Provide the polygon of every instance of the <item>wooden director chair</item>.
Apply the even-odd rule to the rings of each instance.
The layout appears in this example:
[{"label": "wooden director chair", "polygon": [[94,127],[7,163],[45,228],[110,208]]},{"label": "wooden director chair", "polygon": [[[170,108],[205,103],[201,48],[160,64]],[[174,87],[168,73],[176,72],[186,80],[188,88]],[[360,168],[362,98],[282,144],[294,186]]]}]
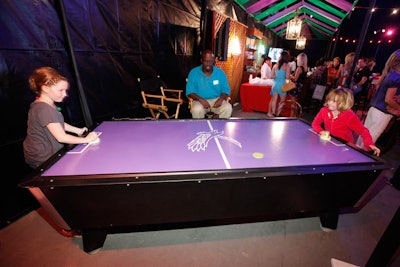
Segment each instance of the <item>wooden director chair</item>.
[{"label": "wooden director chair", "polygon": [[277,109],[277,116],[280,117],[296,117],[300,118],[302,115],[302,107],[297,101],[291,100],[284,100],[280,102]]},{"label": "wooden director chair", "polygon": [[184,90],[172,89],[164,88],[164,87],[159,75],[154,78],[143,80],[139,78],[136,80],[138,80],[143,102],[142,106],[150,111],[151,114],[154,119],[159,119],[161,113],[167,119],[173,118],[177,119],[179,115],[180,107],[183,102],[182,95]]}]

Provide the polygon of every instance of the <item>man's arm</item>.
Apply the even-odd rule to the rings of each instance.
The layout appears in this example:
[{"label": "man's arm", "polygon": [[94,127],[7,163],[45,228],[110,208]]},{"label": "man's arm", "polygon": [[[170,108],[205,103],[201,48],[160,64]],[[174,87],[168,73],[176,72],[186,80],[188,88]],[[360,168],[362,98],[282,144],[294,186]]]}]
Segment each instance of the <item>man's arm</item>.
[{"label": "man's arm", "polygon": [[365,85],[363,84],[369,79],[365,76],[363,76],[360,81],[353,86],[355,88]]},{"label": "man's arm", "polygon": [[211,108],[211,107],[208,101],[205,99],[199,96],[195,93],[190,93],[187,97],[192,99],[193,100],[199,101],[205,109],[207,109]]}]

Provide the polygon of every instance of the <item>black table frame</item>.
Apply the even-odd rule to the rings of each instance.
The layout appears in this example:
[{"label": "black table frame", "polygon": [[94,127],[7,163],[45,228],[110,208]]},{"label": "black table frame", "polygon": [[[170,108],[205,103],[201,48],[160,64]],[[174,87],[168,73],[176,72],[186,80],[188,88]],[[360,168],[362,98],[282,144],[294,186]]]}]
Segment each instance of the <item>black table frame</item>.
[{"label": "black table frame", "polygon": [[[255,169],[138,174],[121,174],[49,177],[39,175],[67,151],[66,150],[56,155],[19,185],[28,188],[59,226],[67,230],[75,230],[82,233],[84,251],[91,252],[102,247],[107,235],[112,233],[166,229],[288,219],[333,214],[338,215],[339,209],[356,207],[370,187],[374,184],[381,171],[388,168],[386,163],[378,159],[372,164],[366,163],[339,165],[286,167]],[[333,229],[336,225],[338,218],[333,215]],[[322,226],[330,227],[325,221],[321,220]]]}]

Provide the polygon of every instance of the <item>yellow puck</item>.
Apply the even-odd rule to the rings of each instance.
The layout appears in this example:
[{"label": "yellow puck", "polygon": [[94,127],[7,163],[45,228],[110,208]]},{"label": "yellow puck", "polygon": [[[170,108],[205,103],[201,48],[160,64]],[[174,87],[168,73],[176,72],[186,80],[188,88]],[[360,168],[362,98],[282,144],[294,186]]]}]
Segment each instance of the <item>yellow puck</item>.
[{"label": "yellow puck", "polygon": [[263,158],[264,156],[264,154],[259,152],[256,152],[252,154],[254,158],[259,159]]}]

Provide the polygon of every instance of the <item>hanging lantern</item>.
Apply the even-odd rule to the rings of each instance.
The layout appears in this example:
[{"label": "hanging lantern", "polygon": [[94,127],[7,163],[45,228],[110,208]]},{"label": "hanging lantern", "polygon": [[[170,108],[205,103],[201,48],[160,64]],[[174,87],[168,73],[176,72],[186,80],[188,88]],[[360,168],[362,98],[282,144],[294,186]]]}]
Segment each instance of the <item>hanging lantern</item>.
[{"label": "hanging lantern", "polygon": [[300,36],[302,22],[301,19],[298,18],[297,13],[298,13],[296,8],[296,13],[294,18],[287,23],[286,35],[286,39],[289,40],[295,40],[299,38]]},{"label": "hanging lantern", "polygon": [[295,49],[300,50],[301,50],[305,49],[306,41],[306,37],[302,35],[303,36],[301,36],[296,40],[296,44]]}]

